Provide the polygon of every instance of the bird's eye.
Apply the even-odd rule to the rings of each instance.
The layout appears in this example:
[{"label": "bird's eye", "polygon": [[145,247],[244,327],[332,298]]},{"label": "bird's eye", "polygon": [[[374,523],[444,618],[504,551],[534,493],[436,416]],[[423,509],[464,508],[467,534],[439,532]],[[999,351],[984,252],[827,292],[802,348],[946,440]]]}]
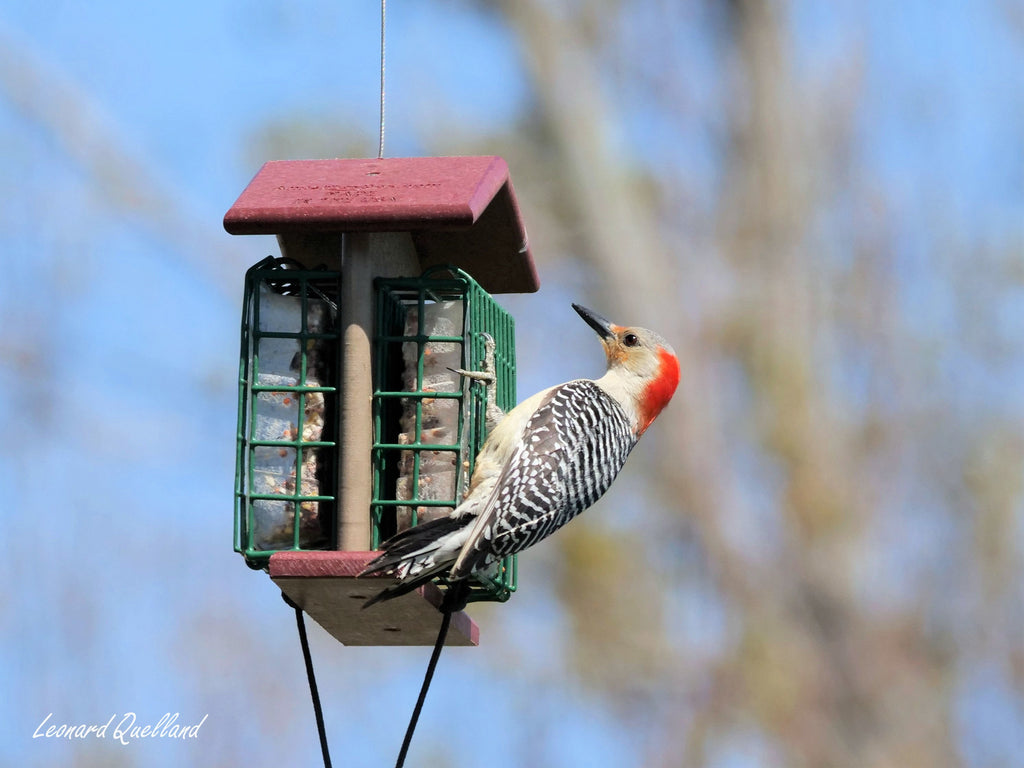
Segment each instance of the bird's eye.
[{"label": "bird's eye", "polygon": [[640,341],[637,335],[633,333],[627,333],[623,338],[623,342],[625,346],[630,347],[634,347],[639,345]]}]

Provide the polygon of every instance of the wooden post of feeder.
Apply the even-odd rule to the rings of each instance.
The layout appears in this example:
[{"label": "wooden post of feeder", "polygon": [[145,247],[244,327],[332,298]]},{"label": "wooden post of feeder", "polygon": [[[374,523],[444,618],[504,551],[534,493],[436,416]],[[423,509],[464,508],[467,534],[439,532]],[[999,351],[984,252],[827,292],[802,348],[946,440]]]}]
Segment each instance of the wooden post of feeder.
[{"label": "wooden post of feeder", "polygon": [[[318,264],[341,268],[339,384],[340,432],[338,438],[337,551],[279,551],[269,557],[270,577],[289,597],[342,643],[353,645],[432,645],[436,636],[441,592],[432,585],[361,612],[364,599],[391,582],[385,578],[354,578],[376,554],[369,551],[370,537],[374,305],[373,279],[377,277],[415,277],[431,266],[449,264],[465,270],[489,293],[536,292],[539,284],[505,162],[497,157],[285,161],[266,163],[225,216],[224,227],[232,234],[277,234],[282,254],[314,269]],[[477,627],[462,611],[453,618],[448,644],[477,644]]]},{"label": "wooden post of feeder", "polygon": [[336,540],[340,551],[367,551],[370,544],[370,520],[366,512],[371,504],[371,489],[366,480],[371,474],[372,420],[372,342],[374,318],[373,294],[366,286],[372,286],[375,277],[396,277],[416,274],[421,267],[409,233],[396,232],[308,233],[285,233],[278,236],[282,254],[310,268],[324,261],[340,263],[341,293],[339,300],[339,326],[341,330],[341,350],[338,375],[342,396],[339,405],[341,411],[339,443],[347,448],[338,455],[338,497],[336,523]]},{"label": "wooden post of feeder", "polygon": [[372,349],[374,318],[373,291],[367,289],[376,277],[396,277],[415,273],[420,267],[410,236],[404,233],[349,233],[342,238],[341,267],[340,325],[342,337],[341,372],[341,427],[340,442],[346,449],[339,452],[337,538],[339,549],[345,551],[364,551],[369,549],[371,539],[370,526],[371,485],[366,480],[371,476],[372,422]]}]

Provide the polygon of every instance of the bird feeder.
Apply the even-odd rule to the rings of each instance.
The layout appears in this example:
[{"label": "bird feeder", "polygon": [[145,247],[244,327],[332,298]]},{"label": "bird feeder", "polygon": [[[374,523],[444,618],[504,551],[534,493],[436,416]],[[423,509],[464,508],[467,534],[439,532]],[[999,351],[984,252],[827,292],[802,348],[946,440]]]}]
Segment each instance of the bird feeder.
[{"label": "bird feeder", "polygon": [[[486,432],[487,405],[507,410],[515,405],[514,323],[490,294],[535,291],[539,285],[505,161],[496,157],[274,161],[265,164],[225,216],[224,226],[231,234],[273,234],[282,254],[257,263],[246,273],[241,334],[235,503],[235,548],[252,568],[266,569],[283,592],[343,643],[357,645],[432,645],[443,582],[361,611],[362,602],[391,581],[383,578],[356,578],[388,535],[451,511],[462,498]],[[505,600],[515,588],[515,558],[507,558],[494,573],[472,584],[470,600]],[[477,644],[477,627],[463,613],[453,617],[449,644]],[[490,366],[497,403],[487,403],[487,384],[460,375],[453,369],[480,370]]]}]

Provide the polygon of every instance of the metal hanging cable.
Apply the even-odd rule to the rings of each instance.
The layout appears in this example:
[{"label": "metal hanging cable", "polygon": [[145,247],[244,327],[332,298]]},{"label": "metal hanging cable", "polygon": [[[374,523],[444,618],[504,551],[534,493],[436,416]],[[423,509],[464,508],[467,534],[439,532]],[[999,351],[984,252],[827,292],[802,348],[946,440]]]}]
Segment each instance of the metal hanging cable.
[{"label": "metal hanging cable", "polygon": [[382,159],[384,155],[385,117],[385,69],[386,59],[385,55],[386,51],[385,41],[386,19],[386,0],[381,0],[380,41],[380,94],[379,117],[379,134],[378,159]]},{"label": "metal hanging cable", "polygon": [[282,592],[284,602],[295,610],[296,622],[308,680],[323,760],[325,768],[332,768],[327,739],[321,703],[313,669],[313,665],[304,622],[303,612],[301,608]]}]

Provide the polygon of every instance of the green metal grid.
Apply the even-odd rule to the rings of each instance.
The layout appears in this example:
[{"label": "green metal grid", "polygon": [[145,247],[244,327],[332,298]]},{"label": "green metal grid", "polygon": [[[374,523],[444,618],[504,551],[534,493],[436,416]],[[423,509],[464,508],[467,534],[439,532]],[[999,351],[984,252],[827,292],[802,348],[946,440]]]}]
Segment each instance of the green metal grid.
[{"label": "green metal grid", "polygon": [[[373,495],[371,505],[372,545],[375,549],[399,528],[399,517],[405,512],[414,526],[423,508],[443,513],[458,505],[471,478],[476,456],[486,438],[486,385],[452,375],[458,387],[446,392],[424,386],[424,360],[435,345],[457,345],[460,349],[458,367],[479,371],[485,359],[487,333],[494,339],[498,407],[507,412],[516,403],[514,319],[468,275],[455,267],[442,266],[427,271],[419,278],[377,279],[374,387]],[[470,600],[506,600],[517,587],[516,557],[505,558],[489,576],[480,576],[471,588]],[[426,453],[450,455],[456,476],[453,492],[440,498],[425,496],[420,470]],[[456,400],[457,421],[447,443],[426,440],[424,408],[439,400]],[[462,327],[451,334],[423,334],[428,305],[456,301],[462,304]],[[415,344],[416,373],[413,387],[403,386],[402,349]],[[414,434],[403,442],[396,439],[401,413],[413,414]],[[400,499],[398,477],[403,460],[413,468],[407,484],[409,495]],[[415,312],[415,333],[405,333],[405,322]]]},{"label": "green metal grid", "polygon": [[[252,568],[266,568],[270,556],[279,550],[333,549],[334,537],[337,415],[336,352],[338,347],[337,308],[340,274],[332,270],[296,268],[294,262],[268,257],[246,272],[240,351],[235,491],[235,548]],[[261,328],[261,319],[274,313],[289,320],[285,327]],[[294,351],[286,371],[280,361]]]}]

